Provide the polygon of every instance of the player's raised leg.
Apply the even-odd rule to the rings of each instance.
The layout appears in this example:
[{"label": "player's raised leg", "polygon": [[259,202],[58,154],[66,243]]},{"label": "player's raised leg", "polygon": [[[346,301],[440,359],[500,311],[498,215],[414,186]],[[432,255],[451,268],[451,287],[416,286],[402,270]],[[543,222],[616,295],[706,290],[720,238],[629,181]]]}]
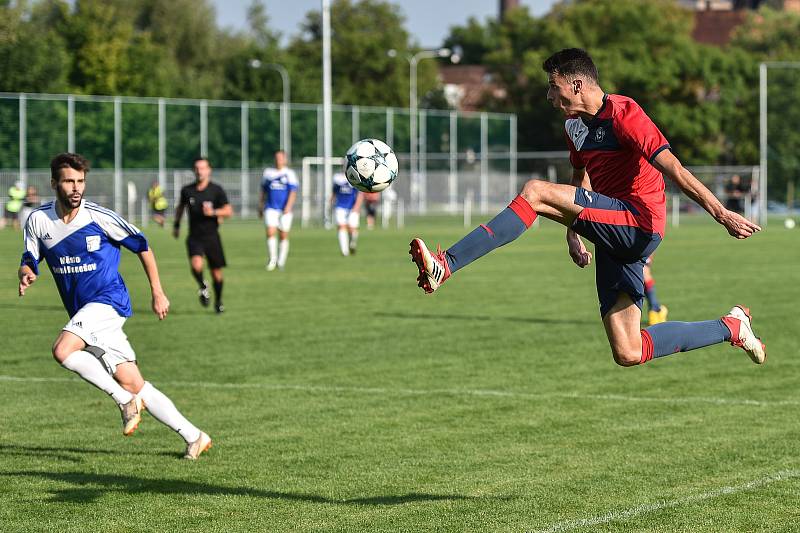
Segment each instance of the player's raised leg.
[{"label": "player's raised leg", "polygon": [[539,180],[530,180],[524,186],[520,194],[502,211],[486,224],[482,224],[445,251],[439,251],[432,253],[421,239],[416,238],[410,242],[410,253],[419,270],[418,284],[428,293],[435,291],[451,274],[493,250],[514,240],[532,225],[538,215],[545,216],[568,227],[584,208],[574,202],[576,186],[556,184]]},{"label": "player's raised leg", "polygon": [[632,366],[645,363],[651,359],[688,351],[728,341],[733,345],[743,348],[753,361],[759,364],[765,362],[766,354],[764,346],[752,331],[750,316],[744,307],[736,306],[725,316],[719,319],[695,322],[665,322],[640,330],[641,309],[626,292],[620,292],[616,303],[602,318],[614,359],[620,366]]},{"label": "player's raised leg", "polygon": [[[187,444],[187,458],[194,459],[211,446],[211,439],[181,414],[169,397],[156,388],[149,382],[144,380],[136,364],[131,362],[126,362],[117,366],[113,377],[125,388],[130,392],[134,392],[145,408],[159,421],[179,434]],[[207,442],[202,446],[193,446],[197,449],[192,453],[188,453],[191,447],[202,440]]]}]

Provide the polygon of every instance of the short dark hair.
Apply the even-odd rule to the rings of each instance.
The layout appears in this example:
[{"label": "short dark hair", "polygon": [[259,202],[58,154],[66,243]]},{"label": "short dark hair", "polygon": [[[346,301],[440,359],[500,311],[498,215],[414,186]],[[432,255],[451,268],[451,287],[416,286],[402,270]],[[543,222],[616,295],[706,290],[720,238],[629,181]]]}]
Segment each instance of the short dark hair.
[{"label": "short dark hair", "polygon": [[543,70],[549,74],[557,74],[566,77],[585,76],[598,83],[599,78],[596,66],[589,55],[585,50],[578,48],[568,48],[555,53],[545,60],[542,66]]},{"label": "short dark hair", "polygon": [[194,158],[192,166],[194,167],[198,161],[205,161],[210,167],[211,165],[211,164],[208,158],[204,156],[198,156]]},{"label": "short dark hair", "polygon": [[60,178],[60,169],[70,168],[84,172],[84,174],[88,173],[90,169],[90,165],[88,160],[80,154],[72,153],[60,153],[53,158],[50,163],[51,173],[51,179],[57,182]]}]

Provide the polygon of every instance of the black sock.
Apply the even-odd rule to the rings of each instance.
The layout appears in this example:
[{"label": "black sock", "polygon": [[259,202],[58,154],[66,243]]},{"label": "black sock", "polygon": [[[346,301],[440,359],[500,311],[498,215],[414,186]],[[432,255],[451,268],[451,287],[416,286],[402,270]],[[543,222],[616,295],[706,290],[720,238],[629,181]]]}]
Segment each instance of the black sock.
[{"label": "black sock", "polygon": [[215,280],[213,284],[214,285],[215,301],[216,305],[221,305],[222,301],[221,298],[223,286],[223,281],[217,281]]},{"label": "black sock", "polygon": [[201,289],[206,287],[206,286],[203,279],[203,274],[202,270],[198,272],[192,269],[191,270],[192,274]]}]

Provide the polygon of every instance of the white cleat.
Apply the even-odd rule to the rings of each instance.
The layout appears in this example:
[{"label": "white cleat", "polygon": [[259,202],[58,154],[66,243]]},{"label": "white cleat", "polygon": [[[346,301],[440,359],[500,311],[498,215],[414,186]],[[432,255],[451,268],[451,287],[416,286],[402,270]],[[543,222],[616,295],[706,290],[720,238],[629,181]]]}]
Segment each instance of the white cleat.
[{"label": "white cleat", "polygon": [[141,414],[144,409],[144,404],[141,398],[134,396],[132,400],[126,404],[120,405],[123,427],[123,436],[131,436],[138,427],[141,421]]},{"label": "white cleat", "polygon": [[201,431],[198,439],[192,443],[188,443],[184,458],[190,460],[195,460],[204,452],[212,447],[212,442],[210,436]]},{"label": "white cleat", "polygon": [[277,263],[269,262],[266,266],[266,270],[269,271],[273,271],[276,269],[277,265]]},{"label": "white cleat", "polygon": [[726,315],[721,319],[731,331],[731,339],[730,341],[733,346],[741,347],[748,355],[755,364],[763,364],[766,359],[766,351],[765,346],[752,330],[750,310],[746,307],[737,305]]},{"label": "white cleat", "polygon": [[432,253],[421,239],[416,238],[411,241],[409,254],[418,268],[419,274],[417,280],[419,285],[425,292],[430,294],[436,290],[450,277],[451,273],[444,253],[439,246],[436,255]]}]

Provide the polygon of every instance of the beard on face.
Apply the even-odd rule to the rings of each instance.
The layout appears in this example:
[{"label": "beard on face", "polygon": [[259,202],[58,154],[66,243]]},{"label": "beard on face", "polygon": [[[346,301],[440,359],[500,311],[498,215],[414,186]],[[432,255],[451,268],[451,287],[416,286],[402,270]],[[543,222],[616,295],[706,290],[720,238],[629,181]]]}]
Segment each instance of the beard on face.
[{"label": "beard on face", "polygon": [[57,197],[59,201],[64,207],[75,208],[79,206],[82,199],[83,195],[82,193],[77,194],[70,193],[66,193],[59,188],[57,191]]}]

